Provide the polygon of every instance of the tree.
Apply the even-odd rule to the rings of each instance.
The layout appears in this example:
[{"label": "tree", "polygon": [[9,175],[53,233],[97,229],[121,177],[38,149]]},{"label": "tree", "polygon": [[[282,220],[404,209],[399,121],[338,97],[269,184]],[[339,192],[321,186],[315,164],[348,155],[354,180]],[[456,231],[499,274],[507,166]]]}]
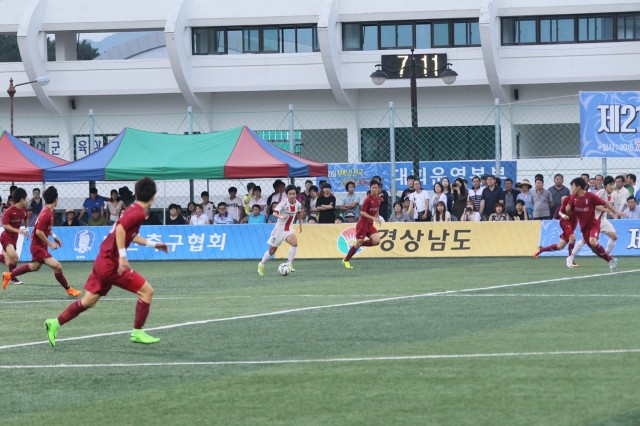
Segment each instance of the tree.
[{"label": "tree", "polygon": [[16,35],[0,35],[0,62],[21,62],[21,59],[18,47]]},{"label": "tree", "polygon": [[[98,49],[93,47],[90,41],[86,40],[82,40],[81,43],[76,45],[77,53],[77,60],[91,60],[99,56]],[[48,37],[47,38],[47,51],[48,61],[55,61],[55,41]]]}]

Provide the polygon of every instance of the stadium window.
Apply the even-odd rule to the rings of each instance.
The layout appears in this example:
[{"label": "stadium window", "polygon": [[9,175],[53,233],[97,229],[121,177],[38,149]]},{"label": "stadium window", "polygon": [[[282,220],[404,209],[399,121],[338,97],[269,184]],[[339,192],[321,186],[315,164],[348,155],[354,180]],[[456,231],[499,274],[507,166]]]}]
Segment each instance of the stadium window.
[{"label": "stadium window", "polygon": [[260,39],[259,34],[260,32],[258,28],[244,28],[243,31],[243,53],[260,53]]},{"label": "stadium window", "polygon": [[243,54],[243,33],[241,29],[228,29],[227,32],[227,54]]},{"label": "stadium window", "polygon": [[275,52],[275,53],[279,52],[280,46],[279,37],[279,33],[278,28],[264,28],[262,34],[263,45],[262,52],[268,53]]},{"label": "stadium window", "polygon": [[449,26],[449,22],[436,22],[432,24],[433,34],[432,41],[433,39],[433,47],[448,47],[450,44]]},{"label": "stadium window", "polygon": [[471,21],[455,21],[453,24],[453,46],[467,46],[480,45],[479,28],[479,23]]},{"label": "stadium window", "polygon": [[415,25],[416,43],[416,49],[432,48],[431,29],[431,24],[427,23],[420,23]]},{"label": "stadium window", "polygon": [[537,42],[536,22],[536,18],[502,18],[502,41],[504,45],[523,44],[533,44]]},{"label": "stadium window", "polygon": [[209,40],[209,29],[205,28],[192,28],[192,44],[193,42],[192,50],[194,55],[207,55],[209,52],[209,48],[208,44]]},{"label": "stadium window", "polygon": [[630,15],[627,14],[623,15],[618,15],[618,22],[617,26],[618,30],[618,40],[636,40],[640,39],[640,15],[636,14]]},{"label": "stadium window", "polygon": [[282,48],[281,51],[283,53],[296,53],[296,32],[295,28],[282,28],[281,31]]},{"label": "stadium window", "polygon": [[379,50],[378,37],[378,25],[364,25],[361,27],[362,35],[361,34],[362,42],[362,50]]},{"label": "stadium window", "polygon": [[613,16],[594,16],[590,17],[582,17],[578,19],[578,42],[603,41],[613,41],[614,37],[614,20]]},{"label": "stadium window", "polygon": [[575,37],[574,18],[559,18],[556,17],[552,18],[540,18],[540,43],[562,43],[575,42]]},{"label": "stadium window", "polygon": [[362,25],[358,23],[344,23],[342,29],[343,46],[343,50],[347,51],[354,50],[362,50],[361,29]]},{"label": "stadium window", "polygon": [[296,37],[296,50],[298,53],[309,52],[313,52],[313,38],[314,40],[313,29],[310,27],[301,27],[297,28]]}]

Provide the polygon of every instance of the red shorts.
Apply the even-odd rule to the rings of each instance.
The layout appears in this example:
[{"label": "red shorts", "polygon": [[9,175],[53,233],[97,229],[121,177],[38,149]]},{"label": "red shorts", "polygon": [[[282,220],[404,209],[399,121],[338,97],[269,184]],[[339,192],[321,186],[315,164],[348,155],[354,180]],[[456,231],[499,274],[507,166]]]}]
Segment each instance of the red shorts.
[{"label": "red shorts", "polygon": [[9,233],[9,232],[5,230],[0,236],[0,244],[2,245],[3,251],[6,251],[6,247],[9,245],[13,245],[14,249],[17,247],[18,234]]},{"label": "red shorts", "polygon": [[46,246],[42,246],[34,244],[33,243],[30,247],[31,252],[32,256],[32,261],[38,262],[40,263],[44,263],[44,260],[53,256],[48,252],[48,248]]},{"label": "red shorts", "polygon": [[569,242],[569,237],[575,233],[575,227],[569,222],[564,220],[560,220],[560,222],[559,222],[562,232],[560,239],[566,242]]},{"label": "red shorts", "polygon": [[583,240],[588,244],[590,238],[594,238],[598,240],[600,233],[600,222],[590,224],[588,227],[581,229]]},{"label": "red shorts", "polygon": [[365,237],[369,237],[373,234],[377,233],[379,231],[373,226],[373,222],[358,222],[356,226],[356,240],[364,239]]},{"label": "red shorts", "polygon": [[117,274],[118,263],[114,265],[112,261],[104,258],[98,257],[94,265],[93,270],[83,288],[92,293],[106,296],[114,284],[115,285],[133,293],[137,293],[146,282],[145,278],[130,268],[120,275]]}]

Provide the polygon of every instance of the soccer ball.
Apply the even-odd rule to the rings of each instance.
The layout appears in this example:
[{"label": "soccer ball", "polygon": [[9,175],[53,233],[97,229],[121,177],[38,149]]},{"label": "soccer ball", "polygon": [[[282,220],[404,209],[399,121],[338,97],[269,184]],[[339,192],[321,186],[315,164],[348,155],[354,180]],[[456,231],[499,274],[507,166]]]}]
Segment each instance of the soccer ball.
[{"label": "soccer ball", "polygon": [[283,276],[285,276],[289,275],[290,271],[290,267],[289,264],[285,263],[281,263],[278,268],[278,272]]}]

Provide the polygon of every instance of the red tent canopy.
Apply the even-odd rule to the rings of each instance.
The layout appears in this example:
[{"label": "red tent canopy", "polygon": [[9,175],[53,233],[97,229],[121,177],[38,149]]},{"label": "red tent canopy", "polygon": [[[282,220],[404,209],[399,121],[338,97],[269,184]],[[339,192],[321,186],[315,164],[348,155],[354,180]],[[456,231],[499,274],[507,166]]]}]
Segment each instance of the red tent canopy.
[{"label": "red tent canopy", "polygon": [[66,164],[69,162],[48,154],[32,147],[5,131],[0,138],[0,181],[23,182],[27,182],[44,181],[44,169]]}]

